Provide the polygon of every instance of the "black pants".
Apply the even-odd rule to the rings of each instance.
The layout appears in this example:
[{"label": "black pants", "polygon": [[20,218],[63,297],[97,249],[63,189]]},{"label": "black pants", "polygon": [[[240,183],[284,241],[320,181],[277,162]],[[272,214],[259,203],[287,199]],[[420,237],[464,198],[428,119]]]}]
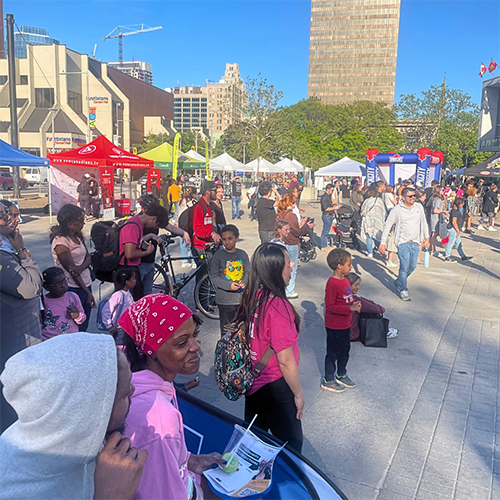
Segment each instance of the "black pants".
[{"label": "black pants", "polygon": [[91,202],[92,211],[92,215],[96,218],[99,218],[100,216],[100,205],[101,201],[99,197],[97,196],[93,196]]},{"label": "black pants", "polygon": [[281,378],[262,387],[253,394],[245,396],[245,421],[250,422],[257,413],[258,416],[254,425],[265,431],[270,431],[275,436],[288,444],[297,451],[301,452],[303,444],[303,435],[301,421],[296,418],[297,409],[294,400],[294,394],[282,376]]},{"label": "black pants", "polygon": [[262,244],[263,243],[269,242],[273,239],[274,235],[274,231],[259,231],[259,236]]},{"label": "black pants", "polygon": [[326,327],[327,339],[326,345],[325,368],[325,377],[326,381],[333,381],[336,372],[338,376],[342,376],[346,374],[346,367],[349,359],[350,343],[350,328],[339,330],[330,329]]},{"label": "black pants", "polygon": [[219,304],[219,317],[220,321],[221,337],[225,334],[224,326],[232,322],[235,316],[238,309],[239,305],[225,305]]},{"label": "black pants", "polygon": [[91,205],[92,201],[92,197],[89,195],[80,195],[80,205],[86,215],[91,215],[92,208]]}]

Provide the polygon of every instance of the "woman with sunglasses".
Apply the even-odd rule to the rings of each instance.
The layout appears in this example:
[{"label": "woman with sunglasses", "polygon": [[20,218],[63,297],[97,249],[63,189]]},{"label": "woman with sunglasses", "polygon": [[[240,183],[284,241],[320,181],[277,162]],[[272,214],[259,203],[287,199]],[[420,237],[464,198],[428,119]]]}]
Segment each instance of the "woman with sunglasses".
[{"label": "woman with sunglasses", "polygon": [[92,280],[89,268],[91,259],[85,243],[82,231],[85,224],[85,215],[82,209],[72,204],[66,204],[60,208],[57,217],[58,224],[52,227],[49,239],[51,245],[53,258],[55,265],[63,270],[68,282],[68,290],[77,294],[84,308],[86,318],[79,326],[79,331],[87,331],[92,307],[96,307],[91,287]]},{"label": "woman with sunglasses", "polygon": [[[17,227],[19,222],[19,212],[17,206],[6,200],[0,200],[0,347],[0,373],[4,370],[6,360],[23,349],[41,341],[41,330],[39,318],[40,308],[40,297],[42,290],[42,275],[37,265],[32,258]],[[17,419],[17,415],[0,394],[0,408],[1,416],[0,433]]]}]

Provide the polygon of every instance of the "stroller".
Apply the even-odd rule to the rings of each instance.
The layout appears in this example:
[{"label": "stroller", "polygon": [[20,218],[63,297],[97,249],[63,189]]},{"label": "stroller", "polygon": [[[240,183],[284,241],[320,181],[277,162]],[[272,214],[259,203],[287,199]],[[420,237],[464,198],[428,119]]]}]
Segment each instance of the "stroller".
[{"label": "stroller", "polygon": [[335,214],[335,219],[333,229],[335,236],[329,238],[329,245],[333,247],[336,242],[340,248],[346,248],[347,245],[352,245],[356,250],[360,250],[361,246],[357,236],[357,231],[358,225],[357,220],[357,215],[353,207],[348,204],[342,204],[340,208],[334,212]]},{"label": "stroller", "polygon": [[314,242],[312,237],[308,234],[299,237],[300,242],[299,243],[299,260],[304,263],[316,259],[317,255],[316,245]]}]

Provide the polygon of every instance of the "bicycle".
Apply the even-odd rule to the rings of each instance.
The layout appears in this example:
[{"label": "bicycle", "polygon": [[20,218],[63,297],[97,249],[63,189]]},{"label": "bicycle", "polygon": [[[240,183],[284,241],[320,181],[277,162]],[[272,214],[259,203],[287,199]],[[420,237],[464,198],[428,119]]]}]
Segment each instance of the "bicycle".
[{"label": "bicycle", "polygon": [[194,256],[190,258],[198,263],[198,267],[178,280],[173,269],[173,262],[186,259],[183,257],[171,257],[168,246],[175,242],[175,240],[165,235],[161,235],[162,241],[159,246],[161,256],[159,264],[155,262],[155,269],[153,281],[153,293],[165,293],[177,299],[183,288],[194,278],[196,278],[196,284],[194,292],[194,300],[197,308],[207,317],[213,319],[219,319],[219,315],[218,306],[215,299],[216,291],[212,283],[209,272],[210,268],[210,260],[213,254],[218,249],[215,244],[207,244],[202,256]]}]

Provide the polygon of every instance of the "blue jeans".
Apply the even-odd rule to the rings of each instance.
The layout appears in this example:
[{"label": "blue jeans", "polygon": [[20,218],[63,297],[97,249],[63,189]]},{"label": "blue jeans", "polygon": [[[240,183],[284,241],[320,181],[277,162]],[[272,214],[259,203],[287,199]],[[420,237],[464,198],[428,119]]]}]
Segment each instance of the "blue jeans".
[{"label": "blue jeans", "polygon": [[[173,213],[173,217],[172,218],[174,222],[178,219],[178,214],[177,216],[178,208],[179,201],[175,201],[177,202],[172,202],[171,213]],[[173,211],[172,209],[173,206]]]},{"label": "blue jeans", "polygon": [[[84,291],[78,287],[68,287],[68,291],[72,292],[78,295],[86,315],[86,320],[78,326],[80,332],[87,332],[88,324],[89,326],[90,317],[92,309],[90,305],[86,301],[86,295]],[[92,293],[91,284],[88,288],[88,292]]]},{"label": "blue jeans", "polygon": [[235,218],[240,216],[240,209],[241,197],[233,196],[232,199],[232,219],[236,219]]},{"label": "blue jeans", "polygon": [[414,242],[413,243],[407,242],[398,246],[398,254],[400,262],[398,278],[397,279],[398,284],[401,291],[407,290],[407,279],[416,268],[419,252],[419,244]]},{"label": "blue jeans", "polygon": [[153,290],[154,270],[154,263],[145,263],[141,262],[138,267],[141,279],[143,283],[144,295],[152,294]]},{"label": "blue jeans", "polygon": [[181,261],[184,265],[184,263],[192,263],[192,259],[187,259],[187,257],[191,255],[190,249],[190,245],[189,248],[185,243],[182,237],[180,239],[180,256],[185,259]]},{"label": "blue jeans", "polygon": [[286,288],[286,295],[289,296],[295,293],[295,284],[297,272],[298,259],[299,255],[299,245],[285,245],[289,255],[290,260],[295,263],[295,265],[292,270],[291,277],[290,281]]},{"label": "blue jeans", "polygon": [[462,245],[461,239],[459,235],[457,237],[457,231],[453,228],[452,228],[448,230],[448,233],[449,239],[445,252],[445,257],[450,257],[453,246],[456,242],[457,251],[461,257],[465,257],[465,254],[463,250]]},{"label": "blue jeans", "polygon": [[366,242],[367,252],[369,254],[373,254],[373,250],[374,246],[373,247],[374,241],[377,243],[374,239],[374,238],[369,235],[365,233]]},{"label": "blue jeans", "polygon": [[333,222],[333,214],[328,214],[324,213],[322,216],[323,227],[320,240],[321,240],[320,244],[321,248],[324,248],[328,246],[328,242],[327,237],[331,230]]}]

